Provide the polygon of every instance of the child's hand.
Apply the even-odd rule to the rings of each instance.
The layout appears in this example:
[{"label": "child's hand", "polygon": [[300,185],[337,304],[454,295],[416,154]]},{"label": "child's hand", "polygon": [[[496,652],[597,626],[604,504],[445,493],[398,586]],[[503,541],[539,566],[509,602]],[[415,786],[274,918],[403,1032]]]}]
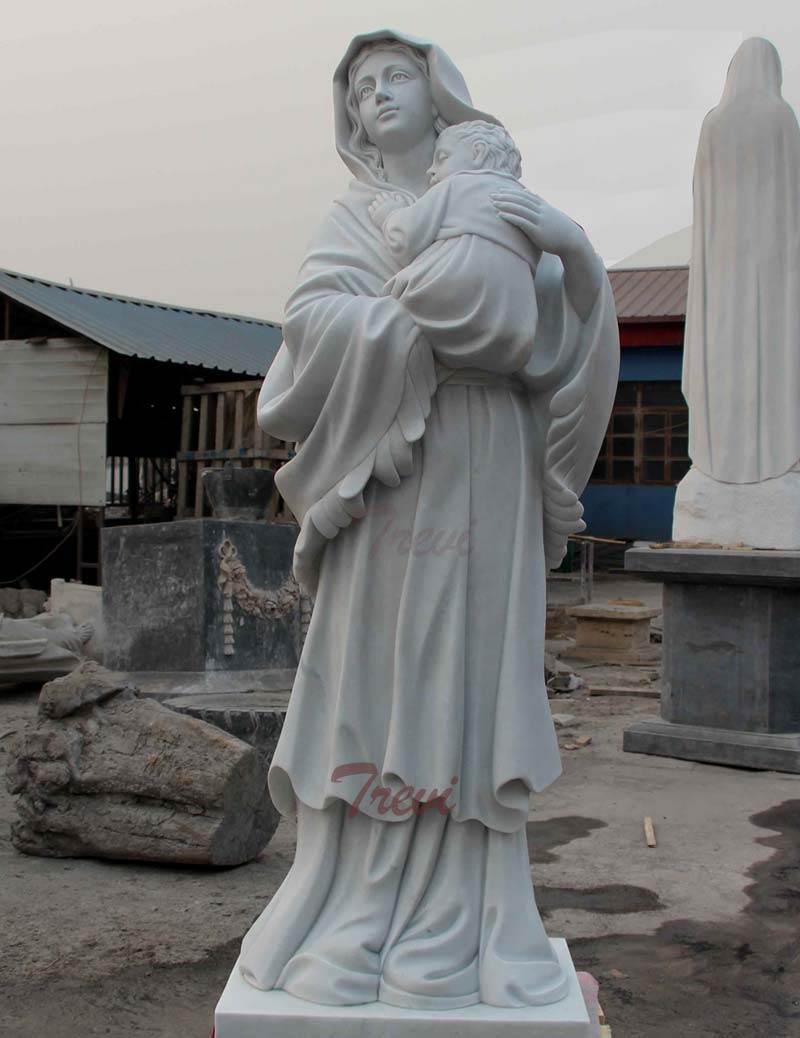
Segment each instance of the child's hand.
[{"label": "child's hand", "polygon": [[369,205],[368,210],[371,219],[377,226],[382,228],[386,220],[391,213],[401,208],[406,207],[407,203],[401,195],[384,191],[379,193]]},{"label": "child's hand", "polygon": [[562,257],[569,252],[579,251],[588,243],[581,228],[565,214],[538,196],[522,188],[512,188],[499,191],[492,196],[495,206],[501,217],[520,229],[534,245],[546,252],[553,253]]}]

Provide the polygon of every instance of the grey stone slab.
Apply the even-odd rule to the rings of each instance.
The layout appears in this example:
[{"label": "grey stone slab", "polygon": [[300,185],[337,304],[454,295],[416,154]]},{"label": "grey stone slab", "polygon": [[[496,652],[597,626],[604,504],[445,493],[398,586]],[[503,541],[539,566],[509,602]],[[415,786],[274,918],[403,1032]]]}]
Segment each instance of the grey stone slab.
[{"label": "grey stone slab", "polygon": [[[110,528],[103,531],[103,607],[106,626],[105,663],[109,669],[121,671],[192,672],[250,670],[293,670],[298,663],[302,627],[299,604],[285,615],[263,618],[246,613],[237,599],[226,615],[226,598],[218,583],[221,572],[220,549],[227,540],[231,543],[252,587],[270,591],[282,587],[290,576],[294,545],[298,531],[295,525],[234,520],[206,519]],[[227,615],[232,621],[226,645],[225,623]]]},{"label": "grey stone slab", "polygon": [[756,550],[752,549],[664,548],[634,547],[625,552],[625,568],[646,578],[660,581],[727,584],[736,583],[771,586],[780,585],[800,587],[800,551]]},{"label": "grey stone slab", "polygon": [[627,752],[664,756],[693,761],[760,770],[770,770],[800,774],[800,733],[784,734],[746,732],[683,724],[673,724],[655,717],[637,722],[624,732],[623,749]]},{"label": "grey stone slab", "polygon": [[180,696],[195,697],[199,696],[240,693],[261,693],[273,695],[277,701],[287,701],[296,675],[296,669],[279,670],[199,671],[123,671],[113,672],[118,681],[136,687],[141,697],[152,698],[162,701]]}]

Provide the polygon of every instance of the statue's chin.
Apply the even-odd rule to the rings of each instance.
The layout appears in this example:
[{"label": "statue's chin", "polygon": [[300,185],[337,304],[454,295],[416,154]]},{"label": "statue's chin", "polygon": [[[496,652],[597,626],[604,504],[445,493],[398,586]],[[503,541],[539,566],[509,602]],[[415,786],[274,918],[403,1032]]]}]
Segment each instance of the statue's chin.
[{"label": "statue's chin", "polygon": [[417,123],[409,118],[409,113],[398,110],[375,124],[368,130],[368,135],[372,143],[384,153],[399,155],[411,150],[424,140],[430,129],[430,123]]}]

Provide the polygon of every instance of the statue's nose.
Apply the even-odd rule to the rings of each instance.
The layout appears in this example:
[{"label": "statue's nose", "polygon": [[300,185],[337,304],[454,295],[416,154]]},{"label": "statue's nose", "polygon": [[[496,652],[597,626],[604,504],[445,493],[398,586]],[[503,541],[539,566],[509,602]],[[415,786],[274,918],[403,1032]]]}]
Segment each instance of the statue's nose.
[{"label": "statue's nose", "polygon": [[391,100],[392,96],[391,92],[388,87],[384,85],[377,88],[375,96],[376,98],[376,102]]}]

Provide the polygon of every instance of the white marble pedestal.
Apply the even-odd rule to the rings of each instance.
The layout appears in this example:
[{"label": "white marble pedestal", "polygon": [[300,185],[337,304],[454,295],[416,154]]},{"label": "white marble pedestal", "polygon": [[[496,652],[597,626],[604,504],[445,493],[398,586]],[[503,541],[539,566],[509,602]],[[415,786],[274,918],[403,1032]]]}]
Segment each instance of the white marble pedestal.
[{"label": "white marble pedestal", "polygon": [[348,1007],[323,1006],[303,1001],[281,991],[264,992],[251,987],[240,975],[237,961],[215,1011],[216,1038],[428,1038],[433,1034],[440,1038],[590,1038],[597,1033],[590,1020],[566,941],[556,938],[551,944],[569,976],[569,990],[565,998],[553,1005],[515,1009],[502,1009],[483,1004],[462,1009],[435,1011],[399,1009],[380,1002]]}]

